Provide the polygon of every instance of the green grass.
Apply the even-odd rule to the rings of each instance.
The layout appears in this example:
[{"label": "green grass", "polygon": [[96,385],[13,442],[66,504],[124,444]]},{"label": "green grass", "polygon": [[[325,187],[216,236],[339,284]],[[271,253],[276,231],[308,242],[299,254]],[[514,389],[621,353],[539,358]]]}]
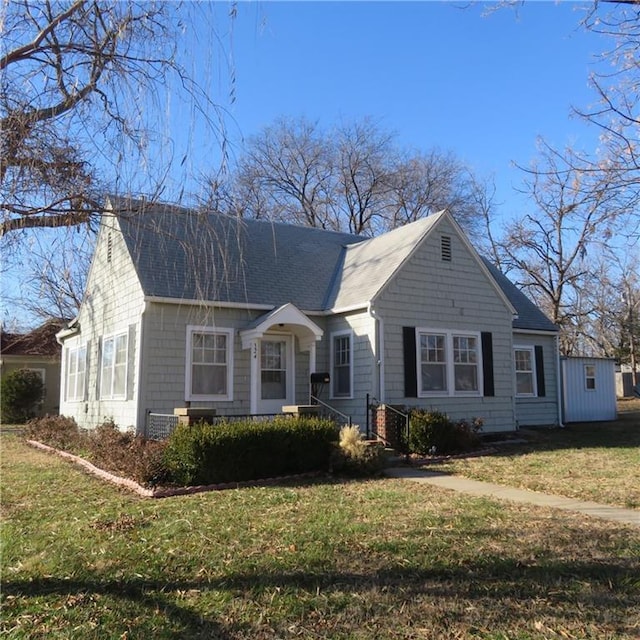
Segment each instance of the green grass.
[{"label": "green grass", "polygon": [[620,413],[620,419],[610,423],[595,423],[573,424],[563,429],[539,430],[523,430],[519,435],[528,442],[499,446],[495,455],[451,461],[429,467],[479,480],[629,508],[640,508],[640,413]]},{"label": "green grass", "polygon": [[68,462],[28,447],[11,434],[2,436],[2,586],[3,608],[0,635],[10,638],[218,638],[222,639],[331,638],[341,639],[418,638],[546,639],[551,638],[632,639],[640,633],[640,530],[552,510],[502,504],[390,479],[343,483],[330,480],[198,494],[155,501],[139,498],[84,474]]}]

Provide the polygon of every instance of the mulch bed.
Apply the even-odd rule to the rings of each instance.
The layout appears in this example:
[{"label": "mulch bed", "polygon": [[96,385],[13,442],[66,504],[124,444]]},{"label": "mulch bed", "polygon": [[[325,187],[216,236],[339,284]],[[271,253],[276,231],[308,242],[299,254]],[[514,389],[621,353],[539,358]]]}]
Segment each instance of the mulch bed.
[{"label": "mulch bed", "polygon": [[27,444],[44,451],[58,455],[77,464],[90,473],[100,478],[119,486],[130,490],[143,497],[152,498],[162,498],[175,496],[188,495],[204,492],[262,486],[274,486],[286,481],[307,479],[320,476],[323,472],[312,472],[287,476],[247,481],[183,487],[165,487],[145,488],[133,480],[119,476],[98,467],[81,457],[49,446],[34,440],[26,440]]}]

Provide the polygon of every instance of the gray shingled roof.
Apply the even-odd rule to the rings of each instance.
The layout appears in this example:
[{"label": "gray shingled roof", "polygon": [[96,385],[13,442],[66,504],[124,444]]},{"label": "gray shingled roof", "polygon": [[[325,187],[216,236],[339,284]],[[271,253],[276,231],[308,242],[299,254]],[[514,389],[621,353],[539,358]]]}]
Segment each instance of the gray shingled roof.
[{"label": "gray shingled roof", "polygon": [[279,306],[290,302],[300,309],[314,312],[322,309],[346,244],[359,243],[365,239],[349,234],[257,220],[240,219],[220,214],[206,214],[172,206],[119,200],[114,206],[120,210],[132,210],[131,214],[121,216],[121,228],[139,276],[144,295],[191,300],[200,299],[239,303]]},{"label": "gray shingled roof", "polygon": [[370,302],[410,255],[422,239],[437,222],[443,214],[442,212],[416,221],[360,243],[351,245],[347,247],[326,305],[329,308],[347,308],[355,304]]},{"label": "gray shingled roof", "polygon": [[[344,233],[258,220],[241,219],[215,213],[203,213],[171,205],[146,203],[142,201],[111,198],[112,207],[118,210],[121,229],[146,296],[185,300],[206,300],[277,307],[290,302],[301,310],[310,311],[345,308],[370,302],[440,218],[442,213],[431,216],[371,239]],[[492,275],[518,313],[513,328],[556,331],[557,327],[514,285],[490,261],[484,260]]]},{"label": "gray shingled roof", "polygon": [[513,320],[513,329],[548,331],[552,331],[557,332],[559,329],[522,291],[505,276],[497,267],[486,258],[482,258],[489,271],[516,310],[519,316]]}]

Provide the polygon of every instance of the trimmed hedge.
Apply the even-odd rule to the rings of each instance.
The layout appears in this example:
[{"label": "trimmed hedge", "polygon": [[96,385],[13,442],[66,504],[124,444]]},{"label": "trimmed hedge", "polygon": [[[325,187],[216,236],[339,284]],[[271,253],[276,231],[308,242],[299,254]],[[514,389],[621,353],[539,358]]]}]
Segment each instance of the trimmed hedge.
[{"label": "trimmed hedge", "polygon": [[262,479],[305,472],[328,469],[332,452],[338,439],[338,429],[333,421],[307,417],[294,418],[283,416],[264,422],[246,421],[222,422],[212,425],[203,422],[193,425],[179,425],[168,439],[164,454],[164,461],[173,482],[183,485],[201,485]]}]

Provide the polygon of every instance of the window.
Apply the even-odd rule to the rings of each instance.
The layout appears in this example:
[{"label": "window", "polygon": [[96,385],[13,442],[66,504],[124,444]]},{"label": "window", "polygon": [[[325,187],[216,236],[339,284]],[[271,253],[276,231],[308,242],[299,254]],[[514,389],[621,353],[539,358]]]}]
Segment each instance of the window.
[{"label": "window", "polygon": [[66,370],[66,399],[69,401],[80,401],[84,400],[85,391],[86,369],[86,359],[87,349],[85,344],[77,347],[69,349],[67,353]]},{"label": "window", "polygon": [[187,351],[186,400],[232,400],[232,364],[233,330],[202,327],[188,327],[187,334]]},{"label": "window", "polygon": [[119,334],[103,338],[100,371],[100,399],[126,398],[128,338],[128,333],[124,332]]},{"label": "window", "polygon": [[481,390],[481,355],[479,347],[479,334],[466,334],[443,331],[418,330],[417,353],[419,373],[419,395],[478,395]]},{"label": "window", "polygon": [[455,391],[478,391],[478,357],[477,338],[472,336],[453,336],[453,352]]},{"label": "window", "polygon": [[331,381],[332,397],[337,398],[347,398],[352,397],[352,332],[332,333],[331,372]]},{"label": "window", "polygon": [[596,390],[596,373],[594,365],[584,365],[585,379],[585,390]]},{"label": "window", "polygon": [[436,392],[447,391],[446,339],[446,335],[428,334],[420,334],[420,353],[422,392]]},{"label": "window", "polygon": [[536,378],[534,366],[534,352],[533,347],[519,347],[514,350],[516,381],[516,395],[521,396],[536,396]]}]

